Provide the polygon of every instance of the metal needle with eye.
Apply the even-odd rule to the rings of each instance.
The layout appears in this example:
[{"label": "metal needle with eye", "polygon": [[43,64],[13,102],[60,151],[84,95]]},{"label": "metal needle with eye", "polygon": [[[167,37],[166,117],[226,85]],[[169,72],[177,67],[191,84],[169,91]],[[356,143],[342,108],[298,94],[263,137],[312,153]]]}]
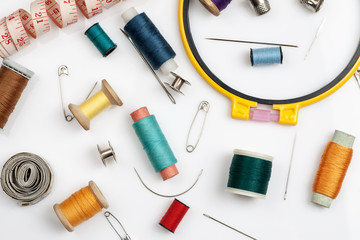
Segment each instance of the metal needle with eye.
[{"label": "metal needle with eye", "polygon": [[58,69],[58,73],[59,81],[60,91],[62,107],[65,119],[68,122],[72,121],[74,118],[74,116],[70,114],[67,114],[65,108],[62,85],[61,76],[66,75],[68,76],[69,74],[68,67],[65,65],[61,65]]},{"label": "metal needle with eye", "polygon": [[124,30],[120,28],[121,31],[127,39],[128,39],[142,59],[148,67],[160,85],[165,92],[173,103],[176,104],[176,102],[174,98],[171,94],[166,88],[160,79],[144,56],[136,46],[133,42],[130,37]]}]

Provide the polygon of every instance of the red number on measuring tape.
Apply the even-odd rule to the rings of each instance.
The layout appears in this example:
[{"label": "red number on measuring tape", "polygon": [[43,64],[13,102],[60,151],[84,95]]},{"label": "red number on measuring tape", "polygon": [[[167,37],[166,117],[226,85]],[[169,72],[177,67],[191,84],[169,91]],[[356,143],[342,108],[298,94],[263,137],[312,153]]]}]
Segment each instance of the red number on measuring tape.
[{"label": "red number on measuring tape", "polygon": [[57,8],[55,8],[53,11],[54,14],[57,14],[61,11]]},{"label": "red number on measuring tape", "polygon": [[40,13],[35,13],[35,17],[42,17],[42,12],[38,12]]},{"label": "red number on measuring tape", "polygon": [[18,44],[20,47],[24,45],[25,44],[24,41],[25,40],[24,37],[20,37],[22,38],[17,39]]},{"label": "red number on measuring tape", "polygon": [[2,35],[2,39],[5,39],[9,37],[9,34],[8,33],[4,33],[6,34]]}]

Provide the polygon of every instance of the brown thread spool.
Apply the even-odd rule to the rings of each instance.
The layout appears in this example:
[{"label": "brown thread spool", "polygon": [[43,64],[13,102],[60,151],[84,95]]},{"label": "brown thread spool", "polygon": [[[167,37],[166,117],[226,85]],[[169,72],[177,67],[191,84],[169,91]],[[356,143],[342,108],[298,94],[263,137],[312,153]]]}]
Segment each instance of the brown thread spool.
[{"label": "brown thread spool", "polygon": [[8,121],[9,117],[13,112],[23,92],[27,85],[28,81],[34,74],[33,72],[18,64],[14,62],[7,60],[3,60],[3,64],[0,69],[0,128],[3,129]]},{"label": "brown thread spool", "polygon": [[88,186],[81,189],[73,194],[67,199],[60,204],[55,204],[53,208],[60,221],[69,232],[72,232],[76,226],[89,219],[102,210],[102,208],[108,208],[109,206],[107,201],[94,181],[90,181]]},{"label": "brown thread spool", "polygon": [[333,137],[332,141],[328,144],[322,156],[321,162],[313,185],[313,193],[312,202],[328,208],[330,207],[333,200],[337,197],[339,193],[348,168],[351,161],[353,151],[352,148],[355,138],[355,137],[346,133],[336,130]]}]

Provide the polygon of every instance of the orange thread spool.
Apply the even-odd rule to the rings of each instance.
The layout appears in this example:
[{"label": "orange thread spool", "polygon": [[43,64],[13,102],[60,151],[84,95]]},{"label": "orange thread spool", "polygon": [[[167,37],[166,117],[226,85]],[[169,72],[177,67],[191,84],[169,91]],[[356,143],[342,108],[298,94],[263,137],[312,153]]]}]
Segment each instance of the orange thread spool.
[{"label": "orange thread spool", "polygon": [[90,181],[88,186],[81,189],[73,194],[67,199],[60,204],[54,204],[54,210],[59,219],[64,226],[68,231],[72,232],[76,226],[90,219],[104,208],[108,208],[109,206],[107,201],[97,186],[93,181]]},{"label": "orange thread spool", "polygon": [[340,131],[336,130],[333,138],[332,142],[329,142],[322,156],[321,162],[313,185],[313,195],[312,202],[320,205],[329,208],[331,204],[333,199],[337,197],[339,193],[348,168],[350,164],[353,152],[352,148],[355,138],[355,137]]}]

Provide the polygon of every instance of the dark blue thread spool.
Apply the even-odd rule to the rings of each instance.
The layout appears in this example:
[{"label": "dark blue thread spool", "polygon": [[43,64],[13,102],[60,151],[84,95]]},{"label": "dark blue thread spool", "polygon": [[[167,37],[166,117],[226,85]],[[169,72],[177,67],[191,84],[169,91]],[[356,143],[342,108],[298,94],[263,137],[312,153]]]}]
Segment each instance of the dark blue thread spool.
[{"label": "dark blue thread spool", "polygon": [[282,48],[280,47],[276,47],[274,48],[266,48],[252,49],[251,47],[250,53],[250,57],[252,66],[263,65],[282,64],[283,60],[283,55]]},{"label": "dark blue thread spool", "polygon": [[97,23],[93,25],[85,32],[85,34],[91,41],[96,47],[105,58],[117,48],[117,46],[104,31],[99,24],[100,23]]},{"label": "dark blue thread spool", "polygon": [[134,8],[129,9],[121,15],[126,23],[124,30],[129,36],[133,42],[149,63],[154,70],[161,69],[167,75],[176,70],[177,66],[174,60],[176,54],[172,48],[148,16],[144,13],[138,14]]}]

